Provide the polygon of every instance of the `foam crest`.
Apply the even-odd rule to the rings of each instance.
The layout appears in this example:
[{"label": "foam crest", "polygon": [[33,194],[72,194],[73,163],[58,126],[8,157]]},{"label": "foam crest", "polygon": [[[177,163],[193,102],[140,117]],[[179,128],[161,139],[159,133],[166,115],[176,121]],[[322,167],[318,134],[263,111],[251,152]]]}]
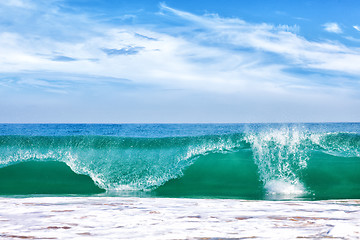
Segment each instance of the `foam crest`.
[{"label": "foam crest", "polygon": [[14,149],[13,151],[7,151],[7,153],[2,153],[0,160],[0,166],[3,167],[13,164],[21,162],[32,161],[47,161],[52,160],[65,162],[69,162],[69,160],[73,159],[73,157],[70,152],[63,151],[59,150],[53,150],[41,151],[38,149],[17,149],[19,150]]}]

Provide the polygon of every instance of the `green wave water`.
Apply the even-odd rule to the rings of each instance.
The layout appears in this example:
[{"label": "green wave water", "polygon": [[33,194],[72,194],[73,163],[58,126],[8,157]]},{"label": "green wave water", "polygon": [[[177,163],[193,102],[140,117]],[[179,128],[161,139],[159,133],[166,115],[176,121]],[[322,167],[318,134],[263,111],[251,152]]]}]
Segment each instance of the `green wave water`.
[{"label": "green wave water", "polygon": [[23,162],[9,166],[0,169],[0,192],[7,195],[32,194],[90,194],[103,193],[104,190],[95,185],[91,178],[86,175],[75,174],[65,163],[53,161],[45,162],[27,161],[29,162]]},{"label": "green wave water", "polygon": [[360,134],[355,132],[311,131],[287,126],[278,128],[271,128],[263,130],[210,135],[151,137],[147,138],[114,136],[86,135],[47,136],[31,135],[0,135],[0,195],[16,194],[87,194],[102,193],[119,195],[131,193],[142,193],[149,196],[178,197],[261,199],[333,199],[360,198]]}]

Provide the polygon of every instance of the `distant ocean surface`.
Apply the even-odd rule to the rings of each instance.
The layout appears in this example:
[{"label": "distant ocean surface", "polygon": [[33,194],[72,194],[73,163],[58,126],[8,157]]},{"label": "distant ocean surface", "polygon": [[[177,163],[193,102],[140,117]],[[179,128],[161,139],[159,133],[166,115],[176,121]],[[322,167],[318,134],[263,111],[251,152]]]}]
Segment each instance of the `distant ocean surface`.
[{"label": "distant ocean surface", "polygon": [[212,198],[304,200],[341,199],[360,199],[360,123],[315,123],[313,124],[0,124],[0,196],[31,196],[35,195],[68,196],[129,196],[191,198]]}]

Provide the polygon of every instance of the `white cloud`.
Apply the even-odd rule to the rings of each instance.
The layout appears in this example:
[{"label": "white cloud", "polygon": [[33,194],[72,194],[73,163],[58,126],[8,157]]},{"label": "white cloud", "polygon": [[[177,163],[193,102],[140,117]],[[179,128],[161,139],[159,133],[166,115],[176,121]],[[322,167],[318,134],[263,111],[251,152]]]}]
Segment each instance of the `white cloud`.
[{"label": "white cloud", "polygon": [[[359,49],[353,48],[349,48],[341,44],[334,42],[315,42],[309,41],[302,37],[296,34],[296,26],[294,30],[290,27],[288,29],[267,24],[254,24],[243,22],[237,22],[233,20],[226,21],[226,18],[221,21],[217,19],[213,19],[206,17],[195,17],[188,13],[184,14],[177,10],[165,6],[164,9],[174,14],[192,21],[193,24],[201,24],[208,30],[204,33],[200,34],[193,34],[193,40],[205,42],[211,42],[232,44],[235,47],[241,47],[253,50],[260,50],[264,52],[274,53],[290,60],[287,65],[291,66],[295,65],[302,68],[324,70],[338,71],[347,74],[352,74],[359,75],[360,71],[356,63],[360,61],[360,53]],[[356,59],[356,62],[351,61]]]},{"label": "white cloud", "polygon": [[337,23],[332,22],[330,23],[325,23],[323,26],[325,31],[333,33],[337,33],[338,34],[342,33],[342,29],[340,27]]},{"label": "white cloud", "polygon": [[352,27],[358,31],[360,31],[360,26],[355,25]]},{"label": "white cloud", "polygon": [[[218,92],[239,92],[243,93],[256,92],[263,88],[266,92],[278,93],[306,89],[328,88],[327,83],[314,83],[311,75],[305,77],[288,71],[288,69],[293,69],[325,71],[331,76],[331,72],[360,76],[360,70],[357,63],[360,62],[360,51],[337,43],[329,42],[312,42],[298,35],[298,27],[285,25],[275,26],[268,24],[252,24],[236,18],[222,18],[215,14],[201,16],[174,9],[161,3],[162,14],[183,20],[185,26],[169,29],[145,26],[121,26],[117,27],[101,24],[84,16],[76,16],[59,11],[56,6],[51,10],[38,9],[39,12],[47,12],[46,16],[50,22],[56,22],[56,25],[48,25],[39,20],[34,22],[42,29],[31,35],[27,31],[25,35],[20,29],[16,32],[4,32],[0,34],[0,51],[2,55],[0,62],[0,72],[8,73],[13,72],[40,71],[79,75],[91,75],[117,79],[129,79],[135,84],[150,84],[165,88],[188,89]],[[104,49],[118,53],[125,51],[128,54],[107,54]],[[62,38],[53,37],[54,30],[61,33]],[[64,27],[73,22],[69,30]],[[193,31],[194,26],[202,31]],[[85,37],[74,38],[74,34]],[[89,31],[89,26],[93,26]]]}]

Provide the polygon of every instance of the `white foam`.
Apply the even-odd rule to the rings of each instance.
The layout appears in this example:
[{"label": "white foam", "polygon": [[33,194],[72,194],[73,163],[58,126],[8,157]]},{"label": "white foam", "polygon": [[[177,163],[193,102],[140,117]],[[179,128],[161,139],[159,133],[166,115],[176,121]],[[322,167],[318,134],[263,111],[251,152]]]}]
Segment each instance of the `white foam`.
[{"label": "white foam", "polygon": [[264,186],[267,191],[268,194],[274,195],[293,196],[300,196],[305,194],[306,193],[306,189],[302,183],[298,182],[290,182],[282,180],[272,180],[268,182]]},{"label": "white foam", "polygon": [[210,199],[173,199],[141,198],[95,197],[45,197],[43,198],[0,198],[0,239],[17,239],[21,238],[34,239],[161,239],[245,239],[249,238],[272,239],[295,239],[299,238],[312,239],[322,239],[334,237],[341,239],[359,239],[360,215],[359,200],[323,201],[254,201]]}]

